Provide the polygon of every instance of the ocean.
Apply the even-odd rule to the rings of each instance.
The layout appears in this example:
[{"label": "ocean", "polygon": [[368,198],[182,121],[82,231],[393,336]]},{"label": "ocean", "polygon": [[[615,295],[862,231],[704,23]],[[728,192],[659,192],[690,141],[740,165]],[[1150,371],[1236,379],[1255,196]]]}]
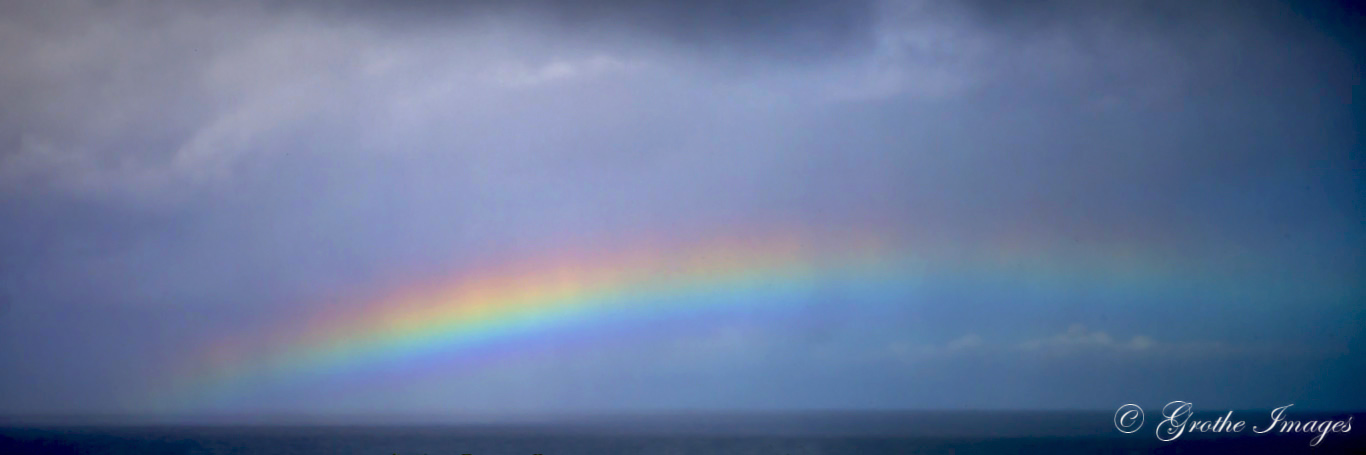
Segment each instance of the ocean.
[{"label": "ocean", "polygon": [[[1188,434],[1168,443],[1157,439],[1150,425],[1130,435],[1115,430],[1110,413],[1090,412],[891,412],[875,413],[708,414],[564,417],[536,421],[465,423],[306,422],[145,424],[141,423],[9,422],[0,427],[0,454],[342,454],[599,455],[622,454],[810,455],[825,454],[1189,454],[1198,453],[1225,454],[1366,453],[1366,441],[1361,431],[1329,434],[1315,448],[1309,445],[1315,434]],[[1259,414],[1239,413],[1250,424],[1262,424]]]}]

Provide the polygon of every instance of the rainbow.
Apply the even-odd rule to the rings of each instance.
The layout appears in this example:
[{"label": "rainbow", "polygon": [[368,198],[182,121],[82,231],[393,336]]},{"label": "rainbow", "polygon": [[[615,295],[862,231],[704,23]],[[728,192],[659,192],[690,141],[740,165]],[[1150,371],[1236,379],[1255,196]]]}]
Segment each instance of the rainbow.
[{"label": "rainbow", "polygon": [[850,305],[904,305],[917,286],[928,281],[1005,287],[1017,292],[1054,297],[1083,287],[1145,298],[1217,296],[1226,299],[1279,298],[1266,293],[1273,288],[1283,295],[1300,295],[1313,289],[1303,286],[1250,286],[1249,276],[1222,272],[1220,268],[1131,247],[1044,249],[1002,243],[962,249],[960,243],[930,241],[915,249],[908,240],[864,233],[843,236],[786,234],[774,235],[735,235],[699,242],[648,243],[610,253],[568,253],[471,269],[429,284],[410,287],[365,305],[348,306],[302,321],[285,321],[267,330],[219,340],[201,349],[176,374],[167,394],[178,408],[221,400],[271,384],[375,370],[402,359],[445,362],[476,351],[559,333],[585,332],[664,323],[681,318],[743,310],[782,310],[810,300],[821,288],[838,287]]},{"label": "rainbow", "polygon": [[356,308],[324,314],[309,320],[288,322],[268,331],[219,340],[197,352],[192,362],[177,375],[178,382],[171,387],[178,401],[202,401],[207,397],[230,395],[234,391],[301,376],[312,376],[405,358],[460,352],[523,338],[532,333],[664,319],[742,305],[760,306],[792,302],[822,282],[855,281],[884,286],[894,281],[886,248],[874,236],[856,235],[852,240],[823,248],[802,240],[800,235],[737,236],[690,245],[649,244],[615,253],[585,254],[566,253],[456,274],[460,279],[397,292],[393,296]]}]

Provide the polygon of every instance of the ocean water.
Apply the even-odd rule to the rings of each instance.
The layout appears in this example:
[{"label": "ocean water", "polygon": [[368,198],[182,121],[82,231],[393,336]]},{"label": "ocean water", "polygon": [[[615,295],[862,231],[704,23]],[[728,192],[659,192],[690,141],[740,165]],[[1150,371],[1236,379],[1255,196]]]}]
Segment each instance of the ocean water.
[{"label": "ocean water", "polygon": [[[1366,453],[1366,441],[1361,432],[1329,434],[1317,447],[1310,447],[1311,434],[1265,434],[1186,435],[1173,442],[1159,441],[1149,427],[1130,435],[1117,432],[1108,413],[1014,412],[922,413],[820,413],[769,415],[695,415],[564,418],[535,422],[418,424],[370,422],[364,424],[331,422],[251,424],[85,424],[63,423],[25,424],[10,423],[0,429],[0,454],[446,454],[599,455],[622,454],[812,455],[820,454],[1138,454],[1143,453],[1296,454]],[[1260,423],[1256,418],[1247,418],[1249,424]]]}]

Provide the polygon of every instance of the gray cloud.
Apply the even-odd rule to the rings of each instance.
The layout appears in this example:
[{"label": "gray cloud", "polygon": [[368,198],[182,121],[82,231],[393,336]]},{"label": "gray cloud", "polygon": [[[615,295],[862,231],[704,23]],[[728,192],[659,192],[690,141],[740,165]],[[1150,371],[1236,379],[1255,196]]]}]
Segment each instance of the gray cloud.
[{"label": "gray cloud", "polygon": [[1067,359],[1107,357],[1149,361],[1161,358],[1187,360],[1193,359],[1264,358],[1283,358],[1329,356],[1343,354],[1318,347],[1252,341],[1234,344],[1223,341],[1199,340],[1161,340],[1142,334],[1135,334],[1124,337],[1113,335],[1108,331],[1092,329],[1080,324],[1073,324],[1061,332],[1042,336],[1024,337],[1015,340],[983,337],[975,333],[969,333],[938,344],[916,343],[904,340],[891,342],[886,347],[887,353],[897,359],[909,362],[939,361],[956,357],[1013,356],[1037,356],[1042,358]]},{"label": "gray cloud", "polygon": [[[514,99],[541,95],[503,93],[481,85],[515,84],[592,74],[635,94],[640,108],[673,109],[670,102],[713,94],[750,97],[756,105],[785,99],[799,109],[822,109],[806,100],[875,100],[901,96],[965,98],[1034,93],[1097,111],[1164,106],[1195,94],[1241,87],[1276,90],[1281,80],[1306,76],[1287,72],[1289,67],[1321,67],[1307,77],[1345,82],[1344,66],[1316,56],[1325,44],[1280,38],[1296,32],[1270,28],[1276,4],[1261,4],[1230,15],[1213,6],[1166,3],[1138,6],[1118,2],[1089,7],[1067,4],[1023,9],[989,1],[963,8],[917,2],[784,4],[781,9],[767,2],[698,5],[663,1],[624,5],[604,3],[403,2],[395,5],[366,2],[208,5],[64,1],[46,7],[22,6],[5,23],[4,59],[13,63],[0,82],[0,94],[11,108],[3,114],[4,172],[10,189],[57,186],[89,193],[185,194],[165,190],[230,179],[245,155],[295,144],[294,123],[360,125],[391,142],[396,134],[423,134],[425,144],[383,144],[394,149],[452,148],[451,138],[434,137],[433,123],[474,125],[488,106],[518,106]],[[806,65],[770,68],[769,49],[821,59]],[[633,100],[593,98],[604,114]],[[833,45],[843,51],[815,50],[797,35]],[[672,41],[690,42],[693,51],[673,53]],[[634,80],[611,72],[621,69],[636,69]],[[402,125],[405,131],[379,132],[387,125]],[[540,26],[564,20],[563,28]],[[672,79],[686,85],[657,85]]]},{"label": "gray cloud", "polygon": [[[1308,237],[1359,236],[1341,226],[1353,218],[1350,168],[1321,166],[1308,157],[1341,159],[1353,134],[1344,105],[1317,101],[1349,99],[1354,68],[1326,37],[1284,25],[1296,21],[1268,13],[1216,14],[1216,7],[1104,5],[1017,10],[995,3],[958,7],[912,2],[828,8],[803,4],[771,12],[759,3],[736,12],[664,2],[625,8],[626,20],[608,14],[611,4],[555,13],[566,6],[400,5],[391,17],[377,4],[247,4],[105,3],[74,1],[15,6],[0,28],[6,70],[1,74],[0,181],[13,231],[11,269],[80,271],[72,276],[107,276],[131,259],[198,255],[250,275],[309,270],[326,262],[316,251],[325,242],[351,243],[355,262],[377,262],[379,257],[463,252],[471,243],[529,249],[556,242],[544,236],[601,236],[676,224],[673,213],[687,213],[697,225],[717,225],[752,216],[792,221],[829,217],[933,220],[929,224],[989,235],[988,219],[1085,240],[1107,231],[1148,239],[1179,229],[1184,241],[1274,246],[1299,220],[1326,227]],[[796,33],[807,28],[856,29],[872,38],[846,41],[854,50],[818,63],[777,65],[740,58],[763,45],[819,55],[782,39],[743,41],[736,51],[678,51],[654,37],[635,40],[538,27],[543,18],[519,16],[502,8],[605,21],[627,33],[634,14],[687,23],[716,23],[722,43],[752,24],[759,35]],[[162,277],[161,267],[213,278],[224,273],[147,259],[145,277]],[[1316,259],[1325,268],[1349,259],[1340,249]],[[1224,218],[1256,220],[1237,233],[1224,230]],[[223,258],[219,249],[229,239],[245,252]],[[10,279],[12,289],[30,286],[46,280]],[[282,241],[283,232],[325,240]],[[266,257],[273,268],[245,266]]]},{"label": "gray cloud", "polygon": [[621,38],[622,34],[649,39],[687,51],[798,60],[817,58],[833,53],[856,52],[870,40],[876,12],[874,2],[863,0],[840,2],[762,0],[745,2],[652,0],[639,1],[597,0],[577,2],[560,2],[545,0],[485,1],[453,1],[419,0],[384,2],[359,0],[335,2],[280,2],[271,4],[273,8],[346,19],[356,18],[393,27],[425,26],[439,29],[467,25],[469,20],[521,20],[548,28],[558,35],[604,38]]}]

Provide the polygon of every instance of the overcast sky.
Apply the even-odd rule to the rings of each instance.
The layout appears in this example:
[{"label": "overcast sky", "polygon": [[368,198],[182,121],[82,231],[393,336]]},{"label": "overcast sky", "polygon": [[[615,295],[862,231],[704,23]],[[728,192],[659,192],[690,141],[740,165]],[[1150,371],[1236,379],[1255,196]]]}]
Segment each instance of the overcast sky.
[{"label": "overcast sky", "polygon": [[[1049,1],[644,1],[298,1],[195,2],[51,0],[0,5],[0,413],[9,414],[442,414],[709,409],[1092,408],[1186,400],[1202,408],[1362,408],[1365,231],[1361,153],[1362,15],[1327,2]],[[682,325],[660,320],[655,334],[557,347],[554,337],[495,362],[465,363],[458,353],[422,360],[447,367],[326,387],[301,386],[285,399],[246,391],[224,403],[165,405],[154,392],[206,345],[356,305],[413,283],[570,248],[612,250],[634,239],[704,239],[730,232],[826,232],[872,227],[918,247],[993,257],[1008,247],[1060,275],[1052,292],[1029,292],[1029,283],[931,282],[886,307],[818,296],[800,313],[768,316],[722,311]],[[1143,256],[1157,277],[1128,289],[1087,284],[1085,258],[1125,269],[1127,255]]]}]

